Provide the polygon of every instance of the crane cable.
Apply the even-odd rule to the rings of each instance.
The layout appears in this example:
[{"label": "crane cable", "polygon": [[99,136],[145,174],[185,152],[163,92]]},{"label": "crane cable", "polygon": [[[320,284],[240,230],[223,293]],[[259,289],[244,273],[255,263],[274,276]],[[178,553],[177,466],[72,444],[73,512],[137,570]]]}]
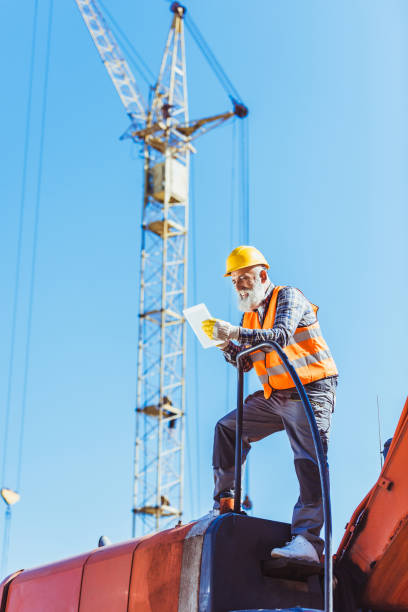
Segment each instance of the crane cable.
[{"label": "crane cable", "polygon": [[4,527],[3,538],[2,555],[1,566],[1,572],[0,577],[5,577],[7,573],[7,569],[8,555],[10,540],[11,515],[11,507],[7,503],[5,513]]},{"label": "crane cable", "polygon": [[[241,195],[240,234],[240,238],[243,244],[250,244],[250,215],[249,192],[249,126],[248,122],[249,118],[247,116],[246,121],[240,121],[241,136],[240,141],[241,183],[240,190]],[[245,489],[244,508],[247,512],[251,509],[252,505],[249,494],[250,488],[250,468],[249,457],[247,457],[245,471]],[[245,501],[248,504],[245,508]],[[247,380],[245,378],[244,385]]]},{"label": "crane cable", "polygon": [[[242,121],[241,127],[240,150],[238,154],[240,161],[241,186],[239,190],[241,195],[240,202],[240,216],[241,222],[239,230],[240,238],[244,244],[248,244],[250,227],[249,206],[249,133],[247,121]],[[242,103],[241,97],[222,67],[189,14],[186,14],[185,20],[186,26],[213,72],[233,103]],[[200,507],[200,474],[199,463],[200,459],[199,438],[199,399],[200,395],[196,384],[196,441],[198,485],[198,503]],[[235,174],[236,138],[236,121],[234,121],[233,134],[231,182],[231,213],[233,210]],[[195,255],[196,251],[194,248],[193,255],[194,287],[193,285],[194,303],[197,303],[196,275],[196,264]],[[198,368],[197,343],[194,344],[195,356],[196,381],[197,379]],[[230,393],[229,377],[227,374],[227,385],[226,392],[227,406],[229,405]],[[249,484],[249,470],[247,464],[246,477],[246,489],[248,498]],[[195,209],[193,205],[192,209],[193,225],[193,235],[195,231]],[[231,310],[231,302],[228,309]]]},{"label": "crane cable", "polygon": [[[45,124],[48,83],[50,48],[53,7],[53,0],[49,2],[49,11],[46,54],[42,112],[40,135],[40,141],[35,208],[35,213],[29,297],[27,332],[26,340],[23,381],[22,404],[17,460],[17,492],[21,486],[22,463],[28,377],[34,288],[36,256],[37,247],[43,159]],[[13,370],[15,343],[15,338],[21,269],[22,237],[26,195],[28,158],[32,100],[34,65],[38,20],[38,0],[35,0],[33,20],[33,28],[29,77],[25,140],[23,158],[23,171],[18,240],[16,279],[14,295],[12,332],[9,371],[5,429],[4,434],[2,476],[2,485],[6,475],[6,469],[9,433],[9,421],[11,405],[11,391],[13,376]],[[8,555],[10,543],[11,516],[11,507],[7,502],[5,515],[1,570],[3,576],[7,570]]]},{"label": "crane cable", "polygon": [[28,319],[25,352],[24,375],[23,381],[22,404],[22,413],[19,444],[18,461],[18,487],[20,486],[21,478],[23,448],[25,416],[26,412],[27,388],[30,359],[32,320],[37,255],[38,235],[40,209],[43,171],[44,145],[47,107],[50,57],[53,14],[54,0],[49,0],[49,11],[47,31],[47,36],[43,93],[40,133],[39,156],[37,174],[37,186],[35,204],[34,228],[31,261],[31,270],[29,294]]},{"label": "crane cable", "polygon": [[[155,80],[154,74],[143,58],[136,49],[116,20],[101,0],[98,1],[104,12],[108,17],[114,27],[111,29],[116,29],[116,35],[122,39],[121,43],[131,58],[133,64],[139,74],[150,88],[154,84]],[[100,19],[105,20],[102,14],[98,11]]]},{"label": "crane cable", "polygon": [[22,243],[27,184],[28,155],[29,149],[29,140],[31,129],[31,118],[34,66],[37,32],[38,6],[38,0],[35,0],[34,6],[32,30],[32,36],[29,72],[24,144],[23,155],[23,162],[18,233],[17,244],[17,252],[12,317],[10,349],[8,373],[7,393],[3,447],[1,486],[5,486],[6,468],[8,449],[12,386],[14,371],[14,358],[16,338],[17,308],[19,299],[20,287]]},{"label": "crane cable", "polygon": [[41,197],[43,173],[44,145],[48,94],[48,88],[51,42],[52,27],[54,0],[50,0],[47,30],[45,64],[40,131],[39,155],[37,173],[37,184],[35,204],[33,240],[31,259],[31,268],[29,293],[27,333],[26,338],[22,398],[22,411],[19,441],[18,460],[17,481],[19,490],[21,484],[22,461],[23,453],[24,429],[26,412],[28,379],[30,360],[32,321],[37,256],[38,236],[39,221]]},{"label": "crane cable", "polygon": [[[194,364],[195,374],[194,378],[195,382],[195,397],[194,401],[195,405],[195,444],[197,469],[196,473],[197,493],[196,498],[198,506],[199,512],[201,512],[201,487],[200,464],[200,393],[199,384],[200,378],[198,374],[199,370],[198,361],[198,343],[194,341]],[[197,249],[196,213],[195,198],[195,173],[194,158],[192,158],[191,169],[191,192],[192,194],[190,199],[191,205],[192,231],[193,253],[193,303],[197,304],[198,297],[197,284],[197,259],[196,255]]]},{"label": "crane cable", "polygon": [[230,98],[232,100],[236,102],[243,102],[238,92],[225,72],[216,57],[189,14],[187,12],[185,19],[186,26],[203,54],[209,65],[217,77],[220,83]]},{"label": "crane cable", "polygon": [[250,219],[249,196],[249,132],[248,117],[245,121],[240,122],[241,132],[240,150],[241,174],[241,228],[240,235],[243,244],[249,244],[250,236]]},{"label": "crane cable", "polygon": [[[237,139],[237,121],[235,117],[232,123],[232,145],[231,149],[232,153],[231,174],[230,202],[229,219],[230,222],[229,227],[230,231],[229,240],[229,250],[231,251],[235,246],[234,229],[235,231],[235,204],[237,199],[236,194],[237,190],[236,179],[236,169],[237,147],[236,143]],[[225,413],[229,412],[231,408],[231,389],[232,377],[234,373],[232,368],[227,368],[226,387],[226,392]],[[228,321],[233,322],[232,303],[232,294],[230,290],[228,298]]]}]

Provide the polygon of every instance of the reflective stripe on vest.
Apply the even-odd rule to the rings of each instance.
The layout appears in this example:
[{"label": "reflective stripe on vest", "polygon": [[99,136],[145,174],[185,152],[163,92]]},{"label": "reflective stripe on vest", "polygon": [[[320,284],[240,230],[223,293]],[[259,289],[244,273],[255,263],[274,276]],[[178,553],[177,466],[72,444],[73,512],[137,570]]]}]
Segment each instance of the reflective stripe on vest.
[{"label": "reflective stripe on vest", "polygon": [[[284,350],[300,378],[301,382],[305,384],[337,374],[337,369],[328,347],[322,335],[319,323],[317,321],[309,326],[297,328]],[[263,386],[265,398],[269,398],[273,389],[287,389],[295,386],[291,378],[276,351],[267,352],[257,351],[251,355],[254,367]],[[274,324],[278,294],[282,287],[275,287],[272,294],[262,329],[272,329]],[[251,329],[261,329],[257,311],[244,314],[243,327]],[[316,315],[318,307],[311,304]]]}]

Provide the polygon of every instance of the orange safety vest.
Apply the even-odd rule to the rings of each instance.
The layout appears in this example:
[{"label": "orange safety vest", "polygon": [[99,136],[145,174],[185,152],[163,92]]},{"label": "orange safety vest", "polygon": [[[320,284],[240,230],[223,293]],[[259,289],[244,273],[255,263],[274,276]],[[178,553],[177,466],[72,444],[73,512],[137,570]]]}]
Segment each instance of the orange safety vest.
[{"label": "orange safety vest", "polygon": [[[310,325],[297,328],[294,334],[290,339],[287,346],[283,348],[295,369],[302,383],[305,384],[339,374],[328,346],[323,338],[320,327],[316,317],[316,322]],[[286,389],[296,387],[276,351],[269,352],[257,351],[251,354],[251,357],[255,370],[264,388],[264,395],[266,399],[270,398],[273,389]],[[263,325],[262,329],[269,329],[273,328],[276,312],[277,299],[282,286],[276,286],[273,291]],[[261,329],[257,312],[245,312],[242,327],[252,329]],[[315,304],[311,304],[316,315],[318,308]]]}]

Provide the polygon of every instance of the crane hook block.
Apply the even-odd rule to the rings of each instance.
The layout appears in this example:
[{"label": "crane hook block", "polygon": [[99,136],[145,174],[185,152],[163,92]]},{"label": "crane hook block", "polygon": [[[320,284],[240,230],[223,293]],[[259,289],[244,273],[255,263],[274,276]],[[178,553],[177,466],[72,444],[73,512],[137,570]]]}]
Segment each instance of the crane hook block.
[{"label": "crane hook block", "polygon": [[249,111],[247,107],[244,104],[234,101],[234,113],[237,117],[241,118],[245,118],[248,115]]},{"label": "crane hook block", "polygon": [[180,2],[173,2],[170,7],[170,11],[174,13],[176,13],[182,18],[183,18],[187,11],[187,8],[179,3]]}]

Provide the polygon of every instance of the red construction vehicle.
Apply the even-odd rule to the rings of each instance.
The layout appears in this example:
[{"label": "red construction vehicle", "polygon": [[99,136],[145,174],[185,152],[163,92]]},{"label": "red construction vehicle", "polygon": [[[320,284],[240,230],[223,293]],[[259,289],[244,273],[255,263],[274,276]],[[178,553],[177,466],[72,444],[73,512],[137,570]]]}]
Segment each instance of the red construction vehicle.
[{"label": "red construction vehicle", "polygon": [[[326,555],[324,565],[267,560],[271,547],[282,545],[290,536],[290,525],[246,516],[240,512],[240,462],[241,440],[238,434],[236,452],[236,493],[234,511],[211,520],[202,520],[116,545],[109,545],[69,559],[30,570],[20,570],[7,577],[0,585],[0,612],[171,612],[247,612],[251,610],[333,610],[332,598],[330,532],[330,502],[326,482],[322,482],[323,495],[326,499]],[[335,587],[334,606],[335,612],[372,611],[408,611],[408,571],[405,566],[408,555],[408,493],[406,469],[408,462],[408,403],[407,399],[378,481],[354,512],[334,559]],[[314,419],[310,421],[309,409],[313,413],[301,383],[282,349],[273,343],[292,376],[304,405],[313,432]],[[242,409],[243,374],[239,367],[237,428],[239,434]],[[240,356],[260,348],[267,348],[266,344],[240,352]]]},{"label": "red construction vehicle", "polygon": [[408,554],[408,472],[408,398],[401,415],[378,480],[354,512],[348,524],[336,555],[336,570],[338,581],[338,593],[339,611],[357,608],[386,611],[408,611],[408,570],[407,566]]}]

